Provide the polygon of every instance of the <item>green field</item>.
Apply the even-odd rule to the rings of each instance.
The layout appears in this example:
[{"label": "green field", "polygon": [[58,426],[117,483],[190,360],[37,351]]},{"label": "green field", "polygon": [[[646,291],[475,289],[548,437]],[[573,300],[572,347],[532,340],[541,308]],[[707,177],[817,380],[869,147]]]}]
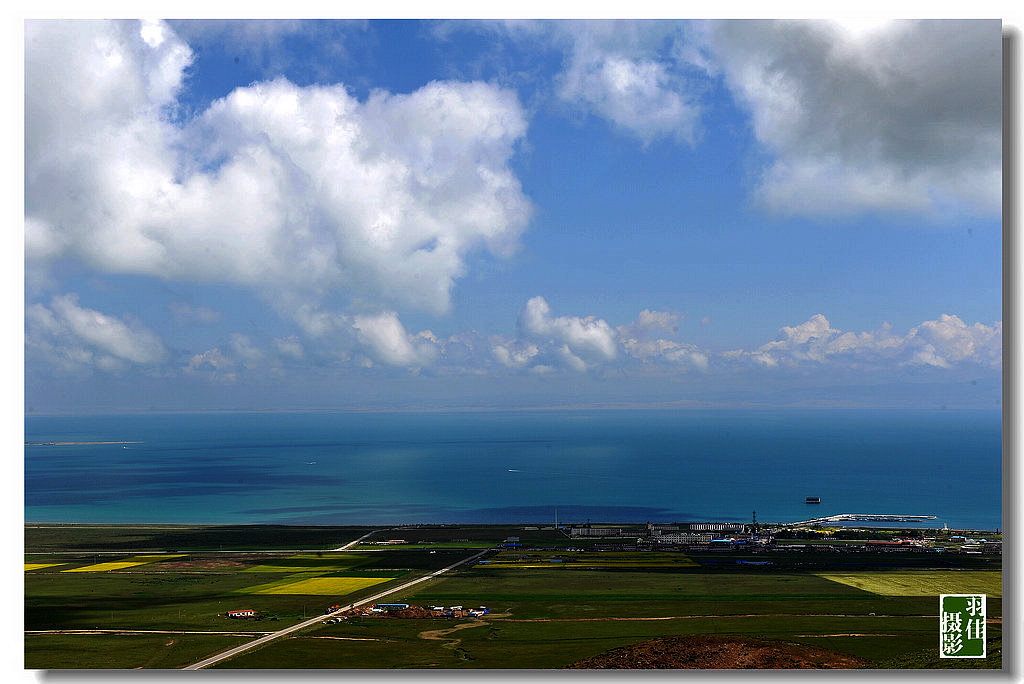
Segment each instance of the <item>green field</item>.
[{"label": "green field", "polygon": [[[420,605],[485,605],[492,611],[481,620],[367,617],[314,626],[219,664],[220,668],[557,668],[615,648],[659,637],[692,634],[737,635],[816,645],[864,658],[876,666],[918,668],[1000,667],[1001,624],[989,623],[990,658],[967,665],[937,658],[937,593],[986,592],[989,618],[1001,617],[1000,558],[935,554],[849,554],[801,552],[749,555],[752,560],[771,558],[772,565],[737,565],[748,555],[573,551],[566,545],[545,544],[545,551],[496,550],[482,560],[499,561],[469,566],[392,594],[382,600]],[[370,596],[476,553],[470,549],[446,546],[499,544],[516,529],[471,527],[383,531],[379,536],[435,542],[337,552],[337,529],[325,532],[323,547],[297,551],[313,532],[297,527],[294,539],[275,527],[272,550],[207,551],[151,546],[169,534],[221,545],[209,528],[147,531],[109,527],[89,534],[90,551],[59,552],[52,531],[26,528],[25,587],[25,660],[27,668],[179,668],[224,649],[323,613],[326,607]],[[266,620],[228,620],[226,610],[253,609]],[[224,527],[226,542],[253,539],[255,531]],[[95,566],[103,571],[65,572]]]},{"label": "green field", "polygon": [[[719,634],[754,636],[827,647],[876,662],[903,657],[912,658],[935,647],[938,623],[935,597],[879,595],[808,573],[749,574],[735,573],[668,573],[587,571],[564,568],[511,573],[507,568],[478,567],[395,594],[393,600],[423,604],[487,605],[493,613],[478,621],[364,619],[316,628],[308,636],[274,644],[223,664],[224,668],[271,667],[273,663],[302,662],[316,654],[317,667],[346,668],[403,667],[418,668],[558,668],[610,649],[666,635]],[[448,629],[461,624],[468,626],[441,639],[424,639],[420,633]],[[990,601],[989,616],[999,615],[999,601]],[[999,625],[991,625],[990,639],[999,639]]]},{"label": "green field", "polygon": [[332,572],[343,571],[371,563],[375,560],[372,555],[355,553],[346,554],[299,554],[280,558],[245,569],[245,572],[262,573]]},{"label": "green field", "polygon": [[622,569],[696,567],[698,564],[685,555],[677,552],[619,552],[563,551],[502,551],[486,561],[488,565],[498,568],[521,569],[543,569],[555,566],[577,568],[624,568]]},{"label": "green field", "polygon": [[222,635],[187,635],[175,634],[89,635],[27,634],[25,638],[25,669],[83,669],[146,668],[169,669],[185,667],[209,655],[244,643],[251,638]]},{"label": "green field", "polygon": [[[652,621],[569,620],[565,621],[517,622],[510,618],[486,618],[438,639],[425,639],[422,633],[470,624],[465,621],[363,619],[340,625],[322,626],[302,637],[281,641],[223,663],[220,668],[294,667],[307,662],[323,668],[557,668],[617,647],[667,635],[712,634],[750,636],[829,647],[878,662],[935,647],[936,619],[912,617],[878,619],[869,617],[849,618],[818,616],[784,617],[771,616],[682,618]],[[854,637],[826,636],[853,633],[866,635]],[[998,630],[992,630],[992,639],[998,639]]]}]

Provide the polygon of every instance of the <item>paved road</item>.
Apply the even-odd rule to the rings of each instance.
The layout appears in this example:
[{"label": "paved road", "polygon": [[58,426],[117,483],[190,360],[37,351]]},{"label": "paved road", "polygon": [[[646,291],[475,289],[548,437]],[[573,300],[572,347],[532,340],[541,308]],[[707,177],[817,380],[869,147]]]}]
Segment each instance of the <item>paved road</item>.
[{"label": "paved road", "polygon": [[232,657],[240,653],[262,645],[273,640],[313,625],[329,617],[339,615],[343,612],[364,604],[375,602],[379,599],[417,584],[436,577],[454,568],[471,561],[487,553],[491,549],[486,549],[479,553],[424,576],[370,597],[343,607],[329,614],[319,615],[300,623],[205,659],[182,669],[189,670],[199,670]]},{"label": "paved road", "polygon": [[333,549],[333,551],[344,551],[354,547],[360,542],[370,536],[382,530],[372,530],[363,536],[336,549]]}]

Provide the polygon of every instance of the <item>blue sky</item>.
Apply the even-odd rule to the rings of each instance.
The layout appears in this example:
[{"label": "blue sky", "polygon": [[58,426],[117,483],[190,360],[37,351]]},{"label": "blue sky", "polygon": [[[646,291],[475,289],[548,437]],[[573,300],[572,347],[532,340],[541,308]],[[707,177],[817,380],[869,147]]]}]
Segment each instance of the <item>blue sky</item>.
[{"label": "blue sky", "polygon": [[1001,38],[999,21],[842,22],[446,21],[31,21],[25,33],[25,399],[28,412],[239,409],[495,407],[645,404],[959,406],[998,408],[1002,373]]}]

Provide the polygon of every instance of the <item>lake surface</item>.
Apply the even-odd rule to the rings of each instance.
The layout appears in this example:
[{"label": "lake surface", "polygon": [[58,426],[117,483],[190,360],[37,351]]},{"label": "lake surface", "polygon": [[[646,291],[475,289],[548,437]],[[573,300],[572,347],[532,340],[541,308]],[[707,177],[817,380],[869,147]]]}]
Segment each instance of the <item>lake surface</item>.
[{"label": "lake surface", "polygon": [[[28,416],[25,422],[25,518],[34,522],[108,522],[337,524],[466,523],[553,523],[557,509],[558,523],[717,520],[749,521],[754,510],[760,522],[790,521],[841,513],[936,514],[935,526],[1001,528],[1001,415],[994,411],[802,410],[595,410],[407,413],[268,413],[89,416]],[[135,442],[128,444],[30,444],[45,442]],[[806,496],[820,496],[821,505],[805,505]]]}]

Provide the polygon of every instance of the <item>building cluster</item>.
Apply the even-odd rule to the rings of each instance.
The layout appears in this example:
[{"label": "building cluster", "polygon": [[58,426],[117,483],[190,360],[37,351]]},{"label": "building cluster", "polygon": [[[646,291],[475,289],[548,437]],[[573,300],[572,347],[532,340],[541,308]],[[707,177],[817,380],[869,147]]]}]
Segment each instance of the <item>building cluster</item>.
[{"label": "building cluster", "polygon": [[[872,540],[859,544],[840,543],[829,544],[827,531],[815,529],[816,544],[776,543],[774,529],[751,523],[719,522],[700,522],[661,524],[649,522],[644,525],[591,525],[590,523],[568,527],[569,538],[595,542],[588,547],[597,551],[674,550],[697,552],[720,551],[785,551],[886,552],[939,552],[971,554],[1002,554],[1002,542],[954,535],[940,540],[935,537],[908,539],[896,537],[885,540]],[[503,546],[512,547],[519,545],[509,543],[510,537]]]},{"label": "building cluster", "polygon": [[[486,606],[471,608],[462,605],[446,606],[421,606],[404,603],[381,603],[368,606],[355,607],[346,611],[342,617],[333,618],[325,622],[326,625],[350,617],[388,617],[411,618],[429,618],[452,617],[456,618],[471,617],[479,617],[490,612]],[[325,611],[329,613],[336,611],[338,606],[333,606]]]},{"label": "building cluster", "polygon": [[610,545],[622,550],[658,548],[686,547],[690,550],[732,550],[738,546],[769,543],[770,538],[758,534],[751,524],[727,522],[701,522],[662,524],[648,522],[645,526],[593,526],[589,524],[569,527],[569,537],[576,539],[598,539],[605,541],[619,540],[619,544],[608,545],[598,544],[593,547],[598,550]]}]

